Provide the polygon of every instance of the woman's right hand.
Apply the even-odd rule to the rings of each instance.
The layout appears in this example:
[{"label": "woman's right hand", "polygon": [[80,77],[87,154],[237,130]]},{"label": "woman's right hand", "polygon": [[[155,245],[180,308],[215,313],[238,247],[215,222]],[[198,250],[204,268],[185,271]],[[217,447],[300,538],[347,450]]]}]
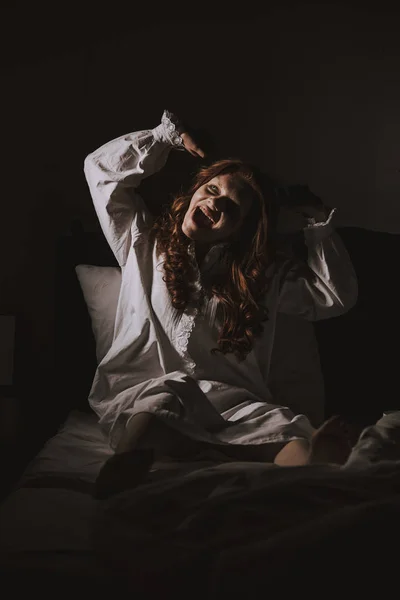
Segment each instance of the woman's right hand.
[{"label": "woman's right hand", "polygon": [[183,144],[186,150],[193,156],[198,157],[205,158],[205,152],[201,149],[197,143],[193,138],[191,134],[185,131],[180,134]]}]

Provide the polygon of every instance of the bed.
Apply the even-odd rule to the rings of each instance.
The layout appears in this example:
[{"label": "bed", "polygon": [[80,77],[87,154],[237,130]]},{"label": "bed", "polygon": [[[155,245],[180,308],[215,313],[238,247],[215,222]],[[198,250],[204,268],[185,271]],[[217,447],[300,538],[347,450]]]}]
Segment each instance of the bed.
[{"label": "bed", "polygon": [[[76,222],[70,234],[59,240],[57,251],[57,377],[64,383],[58,402],[56,431],[32,460],[0,508],[0,551],[2,576],[16,588],[30,584],[32,589],[53,591],[87,582],[93,591],[116,591],[119,586],[134,586],[136,598],[155,593],[207,597],[255,595],[267,575],[269,585],[279,587],[288,569],[292,575],[285,583],[286,590],[307,584],[307,577],[315,577],[315,570],[310,572],[310,561],[318,565],[317,572],[328,576],[330,558],[341,570],[357,578],[358,569],[352,558],[356,552],[364,566],[372,559],[365,543],[381,544],[381,552],[370,577],[379,572],[379,565],[391,568],[393,555],[386,551],[388,538],[398,539],[400,531],[400,456],[341,471],[327,467],[279,469],[262,463],[221,463],[205,460],[155,465],[145,486],[101,502],[93,497],[93,485],[101,465],[112,453],[86,401],[91,381],[112,318],[103,311],[115,302],[118,292],[118,268],[99,231],[88,233]],[[312,325],[286,316],[278,324],[271,385],[280,402],[308,415],[316,426],[323,420],[325,395],[316,335]],[[293,340],[288,354],[286,339]],[[317,549],[325,547],[324,558]]]}]

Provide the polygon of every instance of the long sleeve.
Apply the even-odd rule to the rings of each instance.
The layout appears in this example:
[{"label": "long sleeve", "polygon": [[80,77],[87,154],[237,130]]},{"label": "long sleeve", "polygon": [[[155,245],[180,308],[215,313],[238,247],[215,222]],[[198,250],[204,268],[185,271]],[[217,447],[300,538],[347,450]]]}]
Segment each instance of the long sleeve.
[{"label": "long sleeve", "polygon": [[151,226],[152,218],[137,190],[142,180],[160,170],[165,164],[172,147],[183,148],[182,141],[169,117],[170,113],[165,111],[160,125],[153,129],[135,132],[122,136],[107,143],[86,157],[84,165],[84,171],[99,221],[104,234],[120,266],[125,266],[130,247],[137,236]]},{"label": "long sleeve", "polygon": [[307,264],[295,263],[289,260],[284,267],[284,273],[279,298],[278,310],[284,313],[298,316],[313,321],[338,316],[350,310],[356,304],[358,293],[358,286],[356,274],[347,251],[342,241],[332,226],[331,222],[334,211],[332,211],[328,219],[322,223],[312,223],[304,229],[305,240],[308,250],[308,259]]}]

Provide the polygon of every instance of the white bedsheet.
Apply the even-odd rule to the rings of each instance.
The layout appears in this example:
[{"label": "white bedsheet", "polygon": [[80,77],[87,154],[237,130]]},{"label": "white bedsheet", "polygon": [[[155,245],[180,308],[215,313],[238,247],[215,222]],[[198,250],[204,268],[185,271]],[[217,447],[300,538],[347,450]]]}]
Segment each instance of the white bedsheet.
[{"label": "white bedsheet", "polygon": [[74,409],[70,414],[56,435],[49,440],[27,468],[23,476],[22,481],[32,477],[36,477],[40,474],[54,474],[70,476],[89,482],[94,482],[101,466],[113,453],[108,444],[106,437],[98,424],[98,417],[93,413],[88,414]]}]

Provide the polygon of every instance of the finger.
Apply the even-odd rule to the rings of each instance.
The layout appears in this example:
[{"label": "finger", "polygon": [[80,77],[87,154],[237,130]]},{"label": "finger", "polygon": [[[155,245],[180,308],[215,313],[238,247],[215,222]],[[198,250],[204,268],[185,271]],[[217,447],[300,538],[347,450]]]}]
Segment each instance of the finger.
[{"label": "finger", "polygon": [[188,147],[187,149],[191,155],[196,157],[201,156],[199,157],[204,158],[205,154],[201,149],[193,146],[192,147]]},{"label": "finger", "polygon": [[202,158],[204,158],[205,154],[203,150],[199,147],[197,145],[193,144],[191,147],[191,149],[194,153]]},{"label": "finger", "polygon": [[194,155],[193,146],[185,140],[184,139],[184,144],[183,144],[186,151],[190,153],[192,155]]},{"label": "finger", "polygon": [[185,147],[192,155],[196,155],[202,157],[202,159],[205,155],[204,151],[200,148],[194,139],[188,133],[184,133],[183,135],[182,133],[182,139]]}]

